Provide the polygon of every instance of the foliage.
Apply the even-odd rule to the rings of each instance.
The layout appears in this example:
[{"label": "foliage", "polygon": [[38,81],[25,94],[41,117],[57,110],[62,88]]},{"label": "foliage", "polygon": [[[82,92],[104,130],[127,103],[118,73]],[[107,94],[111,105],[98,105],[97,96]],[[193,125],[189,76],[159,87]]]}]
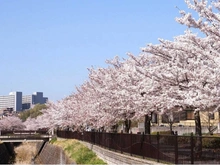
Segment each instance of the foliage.
[{"label": "foliage", "polygon": [[23,122],[27,120],[27,118],[35,118],[43,113],[41,111],[42,109],[46,109],[48,107],[44,104],[36,104],[34,107],[28,110],[26,110],[20,113],[19,116]]},{"label": "foliage", "polygon": [[171,135],[171,131],[159,131],[159,132],[152,132],[151,135],[157,135],[157,133],[159,133],[159,135]]},{"label": "foliage", "polygon": [[4,118],[0,120],[0,130],[21,130],[25,128],[25,126],[22,122],[21,119],[15,116],[7,116],[9,117],[4,117]]},{"label": "foliage", "polygon": [[204,137],[202,140],[202,144],[204,148],[206,148],[219,149],[220,147],[220,137],[218,138],[208,137]]},{"label": "foliage", "polygon": [[106,163],[97,157],[95,153],[93,153],[93,152],[78,141],[76,140],[58,140],[53,143],[55,145],[61,146],[64,150],[67,155],[78,164],[106,164]]},{"label": "foliage", "polygon": [[178,144],[190,144],[191,140],[190,136],[178,136]]}]

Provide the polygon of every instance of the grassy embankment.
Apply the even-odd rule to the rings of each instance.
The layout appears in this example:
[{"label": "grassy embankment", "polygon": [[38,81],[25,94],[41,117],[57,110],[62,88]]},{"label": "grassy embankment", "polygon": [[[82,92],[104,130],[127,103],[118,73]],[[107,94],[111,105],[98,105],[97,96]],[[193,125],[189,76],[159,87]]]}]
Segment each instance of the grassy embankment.
[{"label": "grassy embankment", "polygon": [[73,139],[61,139],[63,140],[57,139],[59,140],[55,139],[57,140],[53,140],[50,142],[54,145],[56,145],[62,148],[67,156],[73,161],[77,164],[106,164],[103,160],[99,159],[95,153],[89,149],[84,145],[78,141]]}]

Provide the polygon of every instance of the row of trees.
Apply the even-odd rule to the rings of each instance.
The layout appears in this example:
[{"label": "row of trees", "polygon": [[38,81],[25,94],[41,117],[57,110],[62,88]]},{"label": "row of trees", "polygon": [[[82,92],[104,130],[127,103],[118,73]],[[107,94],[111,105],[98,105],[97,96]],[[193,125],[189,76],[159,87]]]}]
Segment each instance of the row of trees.
[{"label": "row of trees", "polygon": [[[48,107],[44,104],[36,104],[35,106],[28,110],[23,111],[19,113],[14,113],[7,116],[2,116],[0,120],[0,130],[18,130],[29,129],[29,127],[27,123],[24,122],[28,119],[29,120],[31,120],[37,118],[38,116],[42,114],[41,110],[46,110],[47,108]],[[39,128],[35,127],[34,130]]]},{"label": "row of trees", "polygon": [[[128,59],[121,59],[117,56],[112,60],[107,60],[108,68],[89,69],[89,76],[88,80],[78,87],[76,91],[69,96],[55,103],[48,102],[48,110],[44,110],[42,115],[36,118],[29,118],[25,121],[29,129],[43,127],[47,127],[51,128],[58,127],[70,127],[77,130],[80,130],[90,126],[97,129],[101,129],[113,126],[120,121],[125,121],[125,126],[129,127],[131,119],[138,119],[145,116],[146,133],[150,133],[150,122],[152,113],[162,114],[166,113],[171,119],[174,112],[183,110],[187,108],[193,109],[195,113],[196,134],[201,135],[200,111],[204,111],[208,109],[214,111],[218,110],[220,101],[219,89],[220,85],[220,17],[219,13],[220,7],[220,1],[218,0],[211,2],[204,0],[184,0],[189,8],[195,11],[198,15],[194,16],[190,13],[180,10],[181,17],[175,19],[179,23],[187,26],[187,30],[183,34],[176,37],[171,41],[159,39],[160,43],[155,45],[150,44],[143,48],[141,53],[137,56],[128,53]],[[195,34],[193,31],[197,31],[200,35]]]},{"label": "row of trees", "polygon": [[[218,13],[220,5],[219,1],[210,2],[202,0],[185,0],[186,3],[190,9],[195,10],[198,14],[198,19],[195,19],[191,14],[184,11],[180,11],[181,17],[176,19],[179,23],[187,26],[188,28],[183,35],[175,37],[173,41],[159,39],[160,43],[156,45],[150,44],[143,48],[141,53],[137,56],[128,53],[128,58],[122,60],[116,57],[112,60],[107,60],[108,68],[89,69],[89,79],[79,87],[77,87],[77,91],[65,98],[55,103],[48,103],[49,110],[43,111],[43,115],[39,117],[39,122],[42,121],[43,126],[58,126],[65,127],[70,126],[76,129],[80,129],[89,125],[95,128],[100,128],[113,125],[122,120],[127,121],[145,116],[147,123],[151,120],[152,113],[165,114],[169,115],[171,120],[174,112],[183,110],[189,108],[195,110],[196,125],[199,125],[199,112],[209,109],[217,110],[219,103],[219,81],[220,71],[219,67],[220,59],[219,53],[220,35],[219,26],[220,16]],[[192,32],[193,29],[197,29],[203,33],[203,38]],[[34,120],[38,118],[27,119],[27,122]]]},{"label": "row of trees", "polygon": [[[146,129],[150,122],[152,113],[164,114],[165,113],[169,115],[171,120],[174,112],[190,108],[195,111],[196,133],[201,135],[201,126],[199,112],[212,108],[213,112],[217,110],[220,99],[219,94],[220,58],[219,54],[220,34],[219,28],[220,24],[220,16],[218,12],[220,7],[220,1],[209,2],[204,0],[185,1],[189,8],[195,11],[198,15],[197,19],[190,13],[180,10],[181,17],[175,19],[178,23],[186,25],[188,27],[184,34],[176,37],[171,41],[159,39],[160,43],[155,45],[150,44],[143,48],[141,53],[137,56],[128,53],[128,58],[122,60],[116,57],[112,60],[107,60],[108,68],[89,69],[89,79],[79,87],[77,87],[77,91],[60,101],[55,103],[48,103],[50,110],[44,112],[39,121],[43,121],[42,125],[49,124],[48,126],[74,127],[74,129],[80,129],[89,125],[98,128],[113,126],[119,121],[124,120],[129,126],[129,120],[136,119],[145,116],[146,122]],[[194,29],[203,34],[200,36],[194,33]],[[149,128],[145,131],[149,134]]]}]

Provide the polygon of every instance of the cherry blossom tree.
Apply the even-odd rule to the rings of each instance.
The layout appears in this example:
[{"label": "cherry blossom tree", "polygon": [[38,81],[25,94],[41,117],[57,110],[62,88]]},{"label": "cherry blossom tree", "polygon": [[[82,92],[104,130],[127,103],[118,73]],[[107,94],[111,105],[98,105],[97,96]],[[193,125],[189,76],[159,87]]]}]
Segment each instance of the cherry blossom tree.
[{"label": "cherry blossom tree", "polygon": [[[117,57],[112,60],[107,60],[108,68],[89,69],[89,80],[78,87],[76,92],[56,103],[51,103],[48,110],[34,122],[43,122],[40,126],[46,125],[51,128],[59,126],[63,128],[70,127],[76,130],[81,130],[89,126],[96,128],[111,127],[121,120],[128,121],[127,126],[129,128],[129,120],[134,119],[138,119],[145,116],[146,129],[144,133],[150,133],[150,122],[152,113],[165,114],[163,113],[172,114],[172,109],[179,110],[183,110],[190,107],[195,110],[196,135],[201,135],[201,126],[199,112],[204,111],[210,107],[218,107],[220,99],[219,94],[219,60],[219,14],[216,12],[219,10],[220,2],[216,1],[211,4],[203,0],[186,0],[188,7],[194,10],[198,13],[198,21],[191,14],[180,10],[181,16],[176,21],[191,28],[182,35],[175,37],[173,42],[161,39],[159,44],[155,45],[150,44],[145,47],[140,55],[136,56],[128,53],[128,59],[121,60]],[[205,35],[200,37],[192,32],[194,28],[199,30]],[[49,122],[44,121],[49,120]]]},{"label": "cherry blossom tree", "polygon": [[[200,37],[193,33],[189,30],[185,32],[185,34],[174,38],[173,42],[160,39],[160,44],[156,45],[148,45],[143,51],[155,56],[156,60],[152,64],[158,63],[156,64],[158,65],[150,67],[149,73],[151,73],[152,78],[161,83],[164,93],[169,100],[167,100],[168,106],[163,107],[168,109],[174,106],[178,106],[184,109],[186,107],[190,107],[195,110],[195,114],[196,134],[201,136],[201,125],[199,111],[206,110],[211,107],[215,107],[218,111],[219,99],[219,60],[219,12],[218,14],[220,2],[216,1],[210,4],[205,0],[200,1],[196,0],[192,1],[186,0],[188,7],[194,10],[198,13],[199,18],[196,20],[189,12],[187,15],[184,11],[180,11],[182,17],[177,19],[178,22],[186,25],[190,28],[195,28],[201,31],[205,35]],[[198,142],[199,152],[201,149],[201,138]]]},{"label": "cherry blossom tree", "polygon": [[[129,120],[132,115],[133,115],[134,111],[133,107],[132,106],[132,97],[131,92],[129,96],[129,92],[123,89],[123,85],[127,82],[123,81],[124,76],[120,71],[121,67],[119,66],[113,66],[115,67],[110,67],[106,69],[103,68],[96,71],[94,69],[90,69],[90,75],[89,73],[90,83],[90,87],[92,87],[94,93],[93,97],[98,96],[99,97],[94,100],[98,105],[99,106],[94,109],[98,110],[96,113],[100,114],[101,119],[102,119],[100,124],[98,125],[106,123],[105,124],[105,126],[111,126],[115,125],[118,121],[122,120],[126,121],[125,126],[129,126]],[[126,133],[130,129],[126,127]]]},{"label": "cherry blossom tree", "polygon": [[[219,30],[220,24],[220,16],[219,12],[220,8],[220,1],[218,0],[210,2],[206,0],[193,0],[195,1],[186,0],[186,2],[189,8],[195,11],[199,14],[197,18],[190,13],[186,13],[185,11],[180,10],[181,17],[176,19],[178,22],[189,27],[190,28],[196,29],[203,33],[205,37],[204,38],[202,44],[198,45],[200,48],[196,49],[196,53],[200,54],[201,53],[206,56],[203,59],[205,64],[207,59],[208,63],[207,68],[208,71],[211,67],[213,71],[210,76],[207,75],[207,79],[203,81],[203,88],[209,88],[210,90],[210,98],[209,102],[213,102],[214,104],[213,106],[218,110],[220,104],[219,103],[219,76],[218,78],[219,72],[219,47],[220,28]],[[195,116],[196,126],[199,126],[200,122],[199,113],[199,111],[196,111]],[[196,127],[196,130],[199,135],[201,135],[201,127]],[[198,141],[200,141],[198,145],[200,145],[199,149],[197,150],[201,150],[201,139]],[[209,107],[212,107],[209,105],[208,103]],[[209,77],[213,76],[212,78]]]},{"label": "cherry blossom tree", "polygon": [[0,120],[0,129],[3,130],[22,130],[26,127],[25,126],[22,122],[21,119],[15,116],[7,116],[9,117],[4,117],[4,118]]}]

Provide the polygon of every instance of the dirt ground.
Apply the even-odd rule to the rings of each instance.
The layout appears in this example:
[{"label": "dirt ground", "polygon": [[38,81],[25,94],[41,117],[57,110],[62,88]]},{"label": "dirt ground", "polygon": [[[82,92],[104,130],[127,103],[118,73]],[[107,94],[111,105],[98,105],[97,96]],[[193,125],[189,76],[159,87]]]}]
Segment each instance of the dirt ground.
[{"label": "dirt ground", "polygon": [[15,164],[31,164],[31,161],[34,156],[35,156],[37,151],[36,152],[36,147],[37,143],[29,142],[30,143],[26,142],[24,142],[19,145],[20,146],[15,147],[15,152],[16,154],[15,159],[16,157],[14,165]]}]

